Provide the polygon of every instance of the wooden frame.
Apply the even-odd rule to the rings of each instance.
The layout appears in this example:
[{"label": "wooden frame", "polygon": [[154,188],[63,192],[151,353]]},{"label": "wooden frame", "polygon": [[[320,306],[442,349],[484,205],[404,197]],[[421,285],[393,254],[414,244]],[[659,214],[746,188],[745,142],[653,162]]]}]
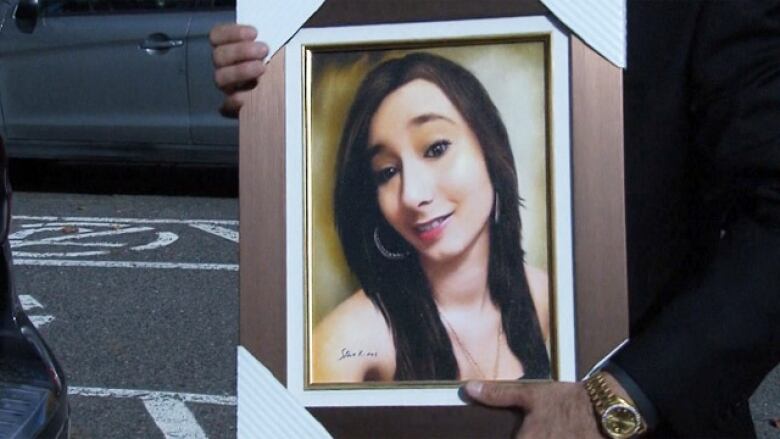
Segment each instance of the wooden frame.
[{"label": "wooden frame", "polygon": [[[627,333],[627,310],[622,181],[622,96],[621,72],[573,36],[570,40],[572,160],[572,189],[577,329],[577,376],[581,376],[599,359],[623,340]],[[286,320],[286,231],[285,210],[285,53],[283,49],[269,65],[269,69],[241,115],[240,181],[241,257],[240,343],[269,369],[280,382],[287,383]],[[471,407],[388,408],[363,407],[359,408],[310,408],[335,437],[439,437],[503,434],[512,429],[515,421],[510,414]],[[324,26],[365,23],[457,19],[469,17],[514,16],[545,12],[536,2],[482,2],[477,9],[467,1],[447,2],[447,8],[440,8],[442,1],[352,2],[328,1],[310,21],[309,25]]]}]

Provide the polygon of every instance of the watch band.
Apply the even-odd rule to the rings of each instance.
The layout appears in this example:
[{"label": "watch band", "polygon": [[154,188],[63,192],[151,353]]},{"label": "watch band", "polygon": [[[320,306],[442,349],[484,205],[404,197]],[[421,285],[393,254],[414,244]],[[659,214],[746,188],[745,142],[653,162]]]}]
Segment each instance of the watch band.
[{"label": "watch band", "polygon": [[615,394],[609,386],[603,372],[599,371],[585,381],[585,388],[590,398],[598,418],[601,429],[608,436],[613,439],[627,439],[637,437],[646,430],[646,424],[638,410],[633,404]]}]

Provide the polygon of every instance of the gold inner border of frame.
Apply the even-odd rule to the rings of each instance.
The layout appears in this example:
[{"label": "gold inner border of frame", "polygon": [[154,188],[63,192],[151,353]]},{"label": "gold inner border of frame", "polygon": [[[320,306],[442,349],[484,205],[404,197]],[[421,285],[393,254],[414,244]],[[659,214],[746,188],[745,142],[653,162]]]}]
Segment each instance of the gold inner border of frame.
[{"label": "gold inner border of frame", "polygon": [[[385,41],[373,43],[311,44],[301,46],[301,55],[303,62],[301,75],[302,87],[302,114],[305,148],[303,156],[304,164],[304,227],[303,246],[305,264],[303,269],[304,281],[304,317],[303,321],[304,347],[304,390],[356,390],[457,388],[466,381],[409,381],[342,383],[311,383],[311,340],[314,329],[310,323],[312,312],[312,269],[313,257],[312,240],[313,233],[312,218],[311,157],[312,133],[311,124],[312,56],[321,53],[355,50],[408,50],[422,48],[537,42],[543,43],[544,63],[545,111],[545,159],[548,244],[547,255],[550,278],[549,288],[550,300],[549,312],[551,325],[550,334],[551,380],[559,379],[559,360],[557,304],[558,289],[557,280],[558,268],[555,263],[556,234],[554,216],[556,212],[552,195],[555,190],[554,183],[553,145],[552,92],[552,60],[551,37],[550,33],[530,33],[521,35],[506,35],[406,41]],[[529,379],[524,382],[545,382],[549,379]]]}]

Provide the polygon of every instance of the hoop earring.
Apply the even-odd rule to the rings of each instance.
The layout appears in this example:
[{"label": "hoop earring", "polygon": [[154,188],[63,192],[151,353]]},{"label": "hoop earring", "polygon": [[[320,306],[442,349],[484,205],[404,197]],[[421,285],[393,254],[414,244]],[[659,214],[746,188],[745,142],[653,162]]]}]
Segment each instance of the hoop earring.
[{"label": "hoop earring", "polygon": [[377,249],[382,256],[389,260],[395,260],[393,261],[401,260],[408,256],[410,252],[394,252],[387,249],[382,243],[379,236],[379,231],[378,227],[375,227],[373,235],[374,242]]},{"label": "hoop earring", "polygon": [[494,200],[494,205],[493,218],[494,224],[498,224],[500,216],[500,203],[499,194],[496,190]]}]

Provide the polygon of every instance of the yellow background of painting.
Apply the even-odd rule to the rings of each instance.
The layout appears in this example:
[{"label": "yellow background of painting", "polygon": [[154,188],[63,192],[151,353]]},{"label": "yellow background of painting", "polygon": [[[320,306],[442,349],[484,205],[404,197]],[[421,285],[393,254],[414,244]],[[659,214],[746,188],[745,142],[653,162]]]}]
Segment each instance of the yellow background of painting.
[{"label": "yellow background of painting", "polygon": [[336,306],[359,288],[359,284],[346,263],[334,224],[333,199],[337,151],[344,122],[358,85],[371,68],[389,58],[396,58],[412,52],[422,51],[439,55],[458,63],[473,73],[485,87],[500,113],[509,135],[517,169],[520,195],[526,201],[521,209],[523,244],[528,264],[548,270],[548,209],[546,151],[545,46],[541,41],[519,42],[440,47],[409,50],[368,50],[312,53],[311,83],[310,170],[310,218],[312,222],[311,308],[310,322],[313,327]]}]

